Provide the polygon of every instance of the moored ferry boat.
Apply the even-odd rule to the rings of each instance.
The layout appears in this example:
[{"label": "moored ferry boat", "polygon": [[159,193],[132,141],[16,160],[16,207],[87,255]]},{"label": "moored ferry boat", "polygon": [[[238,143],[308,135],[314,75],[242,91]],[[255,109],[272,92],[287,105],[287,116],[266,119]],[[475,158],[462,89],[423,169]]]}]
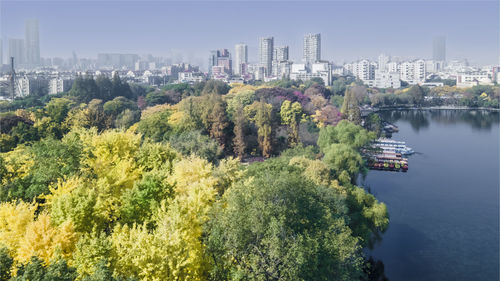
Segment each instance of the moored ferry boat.
[{"label": "moored ferry boat", "polygon": [[414,153],[413,149],[407,146],[405,142],[386,139],[381,138],[371,143],[371,146],[363,150],[364,156],[367,161],[367,166],[371,169],[394,171],[399,171],[406,172],[408,169],[408,159],[403,157],[403,155],[408,155]]}]

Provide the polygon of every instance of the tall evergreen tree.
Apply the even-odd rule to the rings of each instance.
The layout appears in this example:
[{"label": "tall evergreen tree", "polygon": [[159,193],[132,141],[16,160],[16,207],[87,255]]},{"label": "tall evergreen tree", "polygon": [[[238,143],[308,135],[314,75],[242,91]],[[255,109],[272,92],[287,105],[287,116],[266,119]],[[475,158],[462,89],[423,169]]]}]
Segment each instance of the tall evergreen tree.
[{"label": "tall evergreen tree", "polygon": [[258,140],[262,153],[264,157],[270,157],[272,149],[272,105],[261,101],[259,102],[255,102],[251,105],[245,107],[245,112],[249,120],[255,123],[258,129]]},{"label": "tall evergreen tree", "polygon": [[242,105],[241,107],[240,105],[236,111],[233,116],[234,116],[234,134],[235,136],[233,140],[233,144],[234,152],[240,159],[244,156],[246,148],[245,134],[246,126],[246,120]]}]

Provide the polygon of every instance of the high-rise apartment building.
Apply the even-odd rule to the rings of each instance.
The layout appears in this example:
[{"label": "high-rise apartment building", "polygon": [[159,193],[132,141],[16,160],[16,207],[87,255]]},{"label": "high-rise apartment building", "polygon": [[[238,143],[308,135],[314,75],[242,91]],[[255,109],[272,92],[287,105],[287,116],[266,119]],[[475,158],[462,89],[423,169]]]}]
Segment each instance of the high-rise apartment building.
[{"label": "high-rise apartment building", "polygon": [[289,60],[289,47],[287,46],[279,46],[274,49],[273,60],[278,62],[287,61]]},{"label": "high-rise apartment building", "polygon": [[25,21],[25,40],[26,60],[26,64],[31,67],[38,66],[40,65],[40,55],[39,32],[39,25],[37,19],[30,19]]},{"label": "high-rise apartment building", "polygon": [[25,51],[24,40],[22,39],[16,39],[10,38],[9,41],[9,60],[7,61],[10,61],[10,57],[14,57],[14,66],[17,67],[25,64]]},{"label": "high-rise apartment building", "polygon": [[274,38],[272,37],[263,37],[259,39],[259,62],[262,67],[264,67],[266,76],[270,76],[272,72],[273,50],[274,52]]},{"label": "high-rise apartment building", "polygon": [[389,56],[388,56],[384,54],[380,54],[378,58],[378,70],[382,71],[386,71],[388,66],[389,60],[390,62]]},{"label": "high-rise apartment building", "polygon": [[248,46],[245,44],[241,43],[235,45],[235,51],[234,68],[234,72],[236,75],[240,75],[244,74],[245,65],[248,64]]},{"label": "high-rise apartment building", "polygon": [[418,60],[414,61],[410,61],[404,62],[400,65],[400,71],[399,69],[401,80],[408,82],[410,84],[415,84],[423,82],[425,82],[426,76],[426,64],[424,60]]},{"label": "high-rise apartment building", "polygon": [[318,32],[318,34],[308,34],[304,36],[303,53],[303,59],[305,63],[310,64],[314,63],[321,60],[321,36]]},{"label": "high-rise apartment building", "polygon": [[375,77],[376,64],[366,59],[365,59],[349,64],[344,65],[344,67],[347,73],[353,75],[359,79],[364,81],[373,80]]},{"label": "high-rise apartment building", "polygon": [[433,43],[433,60],[436,61],[446,61],[446,37],[444,36],[437,36],[439,37],[435,37]]}]

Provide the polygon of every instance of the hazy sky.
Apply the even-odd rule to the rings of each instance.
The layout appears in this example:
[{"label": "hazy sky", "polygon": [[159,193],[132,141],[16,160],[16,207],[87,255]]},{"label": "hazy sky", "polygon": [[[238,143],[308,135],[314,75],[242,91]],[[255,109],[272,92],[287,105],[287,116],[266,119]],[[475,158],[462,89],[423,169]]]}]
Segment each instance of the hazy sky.
[{"label": "hazy sky", "polygon": [[148,54],[170,56],[175,60],[183,60],[206,66],[209,49],[226,48],[233,52],[235,43],[243,42],[248,44],[250,61],[255,61],[257,57],[258,38],[262,36],[274,36],[276,45],[289,45],[291,59],[300,59],[302,55],[302,39],[304,34],[320,32],[322,37],[322,58],[338,63],[347,62],[361,58],[375,58],[382,52],[395,56],[432,58],[432,37],[445,34],[447,41],[447,59],[468,58],[470,62],[482,64],[499,64],[499,1],[446,1],[442,2],[428,1],[279,1],[183,1],[151,1],[10,1],[0,0],[0,29],[4,44],[4,54],[8,53],[7,38],[24,38],[24,19],[39,18],[41,57],[69,57],[74,50],[79,57],[96,57],[97,53],[110,52]]}]

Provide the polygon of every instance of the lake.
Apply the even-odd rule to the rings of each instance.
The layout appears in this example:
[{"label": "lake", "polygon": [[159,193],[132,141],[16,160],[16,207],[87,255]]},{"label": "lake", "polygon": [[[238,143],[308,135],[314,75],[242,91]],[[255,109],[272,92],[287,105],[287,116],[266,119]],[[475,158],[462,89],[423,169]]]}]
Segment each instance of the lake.
[{"label": "lake", "polygon": [[379,200],[387,204],[390,216],[390,225],[380,241],[369,253],[384,263],[386,275],[391,281],[406,280],[499,280],[499,160],[500,156],[499,119],[499,112],[459,110],[408,110],[404,111],[385,111],[380,113],[382,118],[397,125],[400,132],[393,134],[392,139],[404,141],[418,153],[409,157],[409,171],[405,173],[399,172],[370,171],[360,183],[368,187]]}]

